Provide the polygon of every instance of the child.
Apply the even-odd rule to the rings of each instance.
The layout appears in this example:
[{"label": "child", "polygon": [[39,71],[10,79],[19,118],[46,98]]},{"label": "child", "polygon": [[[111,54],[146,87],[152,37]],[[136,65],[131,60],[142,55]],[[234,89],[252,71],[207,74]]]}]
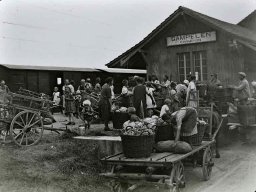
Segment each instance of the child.
[{"label": "child", "polygon": [[83,101],[82,106],[83,107],[82,111],[83,119],[85,123],[85,127],[86,125],[88,129],[90,128],[90,124],[93,119],[93,118],[95,115],[95,113],[92,107],[91,106],[91,100],[90,102],[89,98],[85,98],[87,99]]},{"label": "child", "polygon": [[60,103],[60,92],[58,91],[58,87],[54,87],[53,98],[54,105],[58,106]]},{"label": "child", "polygon": [[161,117],[165,114],[171,114],[170,110],[172,102],[170,99],[166,99],[164,102],[164,104],[161,109],[160,116]]}]

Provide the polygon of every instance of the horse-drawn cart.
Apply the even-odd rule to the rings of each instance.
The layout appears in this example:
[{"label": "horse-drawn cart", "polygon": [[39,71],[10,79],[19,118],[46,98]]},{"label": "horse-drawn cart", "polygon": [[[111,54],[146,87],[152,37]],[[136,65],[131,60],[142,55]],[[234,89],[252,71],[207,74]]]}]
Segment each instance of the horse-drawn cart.
[{"label": "horse-drawn cart", "polygon": [[14,93],[5,93],[1,94],[0,113],[0,123],[1,121],[0,133],[5,136],[9,134],[11,138],[14,143],[20,146],[29,146],[37,144],[40,140],[43,134],[44,127],[43,122],[43,116],[49,113],[49,110],[52,104],[52,102],[44,97],[42,94],[41,98],[39,95],[31,95],[32,92],[23,91],[22,94]]}]

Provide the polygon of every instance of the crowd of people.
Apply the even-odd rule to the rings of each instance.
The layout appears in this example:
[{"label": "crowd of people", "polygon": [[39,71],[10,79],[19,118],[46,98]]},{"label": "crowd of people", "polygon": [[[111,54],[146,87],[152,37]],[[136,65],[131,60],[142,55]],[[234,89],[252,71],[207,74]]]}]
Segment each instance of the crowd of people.
[{"label": "crowd of people", "polygon": [[[152,114],[157,112],[161,117],[168,113],[175,110],[173,107],[172,103],[176,103],[180,107],[191,107],[196,108],[198,103],[197,100],[198,96],[196,82],[196,76],[190,75],[188,79],[180,83],[172,82],[166,74],[161,83],[156,75],[148,76],[147,80],[141,77],[135,76],[131,79],[124,79],[122,82],[123,87],[119,96],[115,98],[114,89],[114,82],[112,77],[106,78],[103,85],[100,77],[96,78],[93,85],[90,78],[82,79],[78,87],[74,87],[74,81],[66,79],[61,91],[56,87],[54,87],[53,95],[53,101],[55,106],[61,106],[64,112],[69,118],[68,126],[75,124],[74,117],[78,115],[80,105],[84,103],[86,105],[91,105],[90,96],[91,93],[95,94],[98,99],[98,109],[105,126],[105,130],[109,130],[108,124],[111,118],[111,110],[113,101],[118,99],[120,107],[134,107],[136,111],[137,116],[141,118],[152,116]],[[249,83],[246,79],[246,74],[243,72],[239,72],[239,86],[227,86],[237,91],[237,98],[241,104],[245,104],[250,96],[251,96]],[[216,88],[222,87],[222,84],[216,73],[211,75],[211,79],[208,83],[209,93]],[[3,79],[0,84],[0,92],[8,93],[10,90]],[[252,82],[253,93],[256,95],[256,82]],[[158,103],[157,101],[160,96],[164,103]]]}]

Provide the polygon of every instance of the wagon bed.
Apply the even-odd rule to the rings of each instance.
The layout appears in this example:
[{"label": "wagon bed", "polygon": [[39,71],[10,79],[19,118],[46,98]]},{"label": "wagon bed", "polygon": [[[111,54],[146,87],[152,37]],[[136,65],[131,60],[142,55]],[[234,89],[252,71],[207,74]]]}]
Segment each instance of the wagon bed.
[{"label": "wagon bed", "polygon": [[[113,181],[112,190],[113,192],[122,191],[133,190],[139,186],[144,184],[161,186],[162,185],[169,188],[173,192],[180,191],[180,187],[181,188],[185,187],[185,181],[183,161],[190,157],[196,165],[196,161],[198,157],[200,158],[203,175],[204,180],[208,180],[211,176],[212,166],[214,165],[213,160],[211,148],[215,141],[211,140],[212,141],[203,141],[200,146],[193,146],[191,152],[184,154],[175,154],[170,152],[158,153],[153,153],[147,158],[126,158],[122,153],[107,157],[106,157],[101,160],[106,166],[111,166],[111,172],[102,173],[101,176],[114,179]],[[201,152],[202,157],[198,154]],[[165,170],[160,172],[157,170]]]},{"label": "wagon bed", "polygon": [[203,141],[201,145],[199,146],[192,146],[192,151],[188,153],[184,154],[177,154],[169,152],[157,153],[153,153],[147,158],[126,158],[123,153],[117,154],[112,156],[106,157],[101,160],[103,163],[107,163],[109,165],[120,165],[139,166],[149,166],[166,167],[170,166],[170,165],[179,161],[183,160],[188,157],[205,148],[214,143],[214,141]]},{"label": "wagon bed", "polygon": [[181,190],[179,189],[185,187],[185,183],[184,168],[183,163],[190,161],[195,168],[198,164],[202,168],[203,180],[209,180],[211,175],[213,164],[214,166],[213,160],[212,147],[215,142],[215,138],[221,126],[223,121],[223,117],[211,139],[206,141],[202,141],[202,144],[198,146],[192,146],[192,151],[188,153],[184,154],[175,154],[170,152],[160,153],[153,153],[147,158],[126,158],[123,153],[121,153],[103,158],[101,159],[102,163],[106,165],[106,167],[111,167],[111,171],[106,172],[101,174],[102,176],[113,179],[111,186],[113,192],[121,192],[129,190],[130,191],[136,189],[140,185],[145,185],[164,186],[169,188],[171,192],[176,192]]}]

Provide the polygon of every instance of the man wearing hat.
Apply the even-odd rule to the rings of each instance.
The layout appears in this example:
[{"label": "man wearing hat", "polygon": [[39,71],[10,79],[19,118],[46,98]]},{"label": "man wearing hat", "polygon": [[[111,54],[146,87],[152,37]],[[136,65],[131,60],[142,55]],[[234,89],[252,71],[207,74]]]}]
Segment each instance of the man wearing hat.
[{"label": "man wearing hat", "polygon": [[215,73],[211,75],[211,79],[209,83],[209,86],[217,88],[215,87],[217,87],[221,86],[221,82],[218,78],[217,73]]},{"label": "man wearing hat", "polygon": [[233,86],[232,88],[237,91],[237,97],[239,101],[240,104],[243,105],[247,103],[248,99],[249,98],[251,94],[250,93],[250,89],[249,84],[246,78],[246,74],[243,72],[238,72],[240,81],[238,86]]}]

